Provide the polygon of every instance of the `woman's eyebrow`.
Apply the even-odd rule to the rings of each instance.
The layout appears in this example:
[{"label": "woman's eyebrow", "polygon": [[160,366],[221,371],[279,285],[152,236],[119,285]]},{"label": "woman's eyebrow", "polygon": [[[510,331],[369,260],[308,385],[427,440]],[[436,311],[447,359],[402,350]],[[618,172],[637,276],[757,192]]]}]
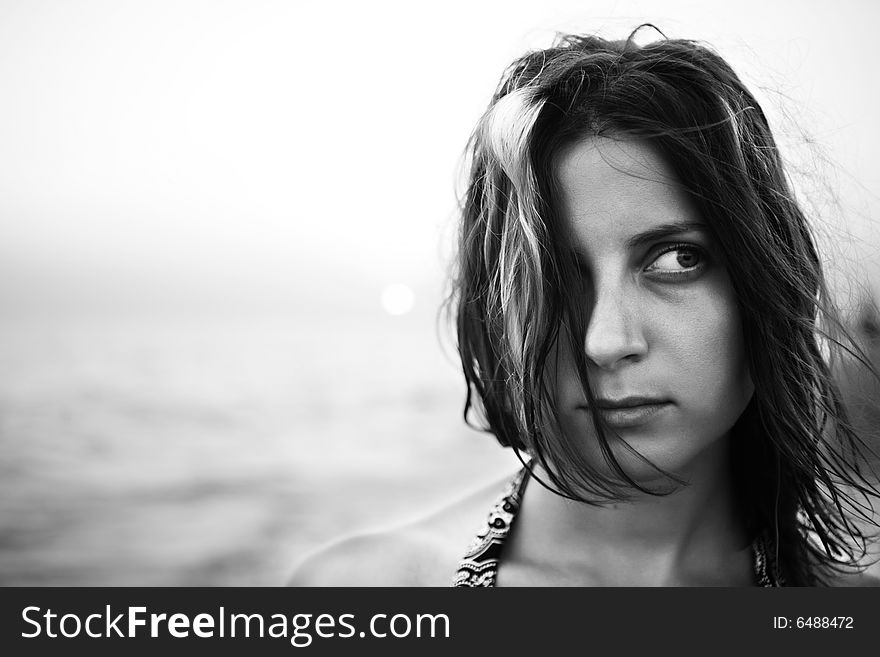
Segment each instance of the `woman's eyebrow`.
[{"label": "woman's eyebrow", "polygon": [[687,232],[696,231],[706,232],[708,226],[702,222],[675,222],[666,224],[659,225],[629,238],[626,243],[628,248],[636,248],[652,242],[678,234]]}]

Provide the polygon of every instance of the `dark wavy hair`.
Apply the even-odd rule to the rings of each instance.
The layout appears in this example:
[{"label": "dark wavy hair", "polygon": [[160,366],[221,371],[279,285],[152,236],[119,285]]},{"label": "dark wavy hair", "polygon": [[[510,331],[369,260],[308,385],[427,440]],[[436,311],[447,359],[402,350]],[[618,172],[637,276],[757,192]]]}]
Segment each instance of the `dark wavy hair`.
[{"label": "dark wavy hair", "polygon": [[871,366],[845,328],[829,298],[812,232],[791,188],[767,120],[758,103],[724,59],[703,44],[688,40],[663,39],[646,45],[636,44],[633,33],[627,40],[611,41],[593,36],[561,35],[550,48],[529,53],[511,63],[467,147],[468,183],[463,197],[458,251],[445,308],[456,322],[458,348],[467,385],[464,417],[469,424],[472,410],[482,415],[481,428],[543,466],[550,481],[543,483],[561,495],[592,504],[626,498],[637,490],[654,495],[629,476],[612,454],[600,416],[590,414],[611,474],[589,463],[574,443],[560,435],[558,410],[546,380],[546,365],[556,343],[567,332],[585,393],[593,401],[582,342],[588,317],[580,310],[577,267],[566,244],[559,214],[555,159],[563,147],[589,136],[645,140],[659,150],[707,222],[737,296],[755,394],[733,429],[731,461],[737,497],[752,537],[767,536],[775,550],[777,574],[789,585],[823,585],[832,570],[843,570],[864,556],[875,483],[864,474],[864,444],[851,424],[832,373],[833,359],[842,356]]}]

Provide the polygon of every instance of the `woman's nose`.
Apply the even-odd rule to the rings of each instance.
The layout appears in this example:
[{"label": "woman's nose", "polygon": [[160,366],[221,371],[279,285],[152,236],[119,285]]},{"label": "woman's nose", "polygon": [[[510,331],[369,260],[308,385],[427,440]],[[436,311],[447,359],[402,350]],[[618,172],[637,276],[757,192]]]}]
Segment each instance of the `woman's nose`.
[{"label": "woman's nose", "polygon": [[598,368],[611,370],[623,362],[640,360],[647,352],[647,342],[644,334],[640,310],[636,299],[629,299],[620,289],[604,291],[597,295],[588,323],[584,344],[585,354]]}]

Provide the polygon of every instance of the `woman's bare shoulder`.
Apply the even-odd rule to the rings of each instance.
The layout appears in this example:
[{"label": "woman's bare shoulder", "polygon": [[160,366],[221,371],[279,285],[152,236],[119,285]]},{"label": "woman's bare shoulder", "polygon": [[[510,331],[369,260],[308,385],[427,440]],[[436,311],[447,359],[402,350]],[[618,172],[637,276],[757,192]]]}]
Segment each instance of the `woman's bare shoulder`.
[{"label": "woman's bare shoulder", "polygon": [[415,521],[391,529],[354,535],[335,540],[315,550],[302,559],[288,581],[288,586],[395,586],[450,586],[460,558],[503,488],[505,479],[481,487]]},{"label": "woman's bare shoulder", "polygon": [[838,574],[832,578],[830,585],[834,587],[876,587],[880,586],[880,579],[876,575],[869,572],[852,572],[854,573]]},{"label": "woman's bare shoulder", "polygon": [[288,583],[292,586],[431,586],[429,564],[438,560],[438,545],[428,536],[404,529],[357,535],[337,540],[311,553],[297,567]]}]

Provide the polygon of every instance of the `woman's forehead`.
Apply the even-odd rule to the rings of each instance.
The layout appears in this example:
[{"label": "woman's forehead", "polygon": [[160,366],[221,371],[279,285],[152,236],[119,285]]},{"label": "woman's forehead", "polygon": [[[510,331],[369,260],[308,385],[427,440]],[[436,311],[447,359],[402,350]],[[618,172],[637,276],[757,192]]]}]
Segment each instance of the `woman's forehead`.
[{"label": "woman's forehead", "polygon": [[674,173],[654,147],[643,141],[614,139],[602,137],[589,137],[571,145],[560,153],[555,166],[560,195],[558,206],[565,223],[575,241],[601,246],[606,242],[630,246],[643,234],[654,232],[670,232],[670,227],[679,226],[680,231],[706,229],[705,224],[689,196],[682,187]]}]

